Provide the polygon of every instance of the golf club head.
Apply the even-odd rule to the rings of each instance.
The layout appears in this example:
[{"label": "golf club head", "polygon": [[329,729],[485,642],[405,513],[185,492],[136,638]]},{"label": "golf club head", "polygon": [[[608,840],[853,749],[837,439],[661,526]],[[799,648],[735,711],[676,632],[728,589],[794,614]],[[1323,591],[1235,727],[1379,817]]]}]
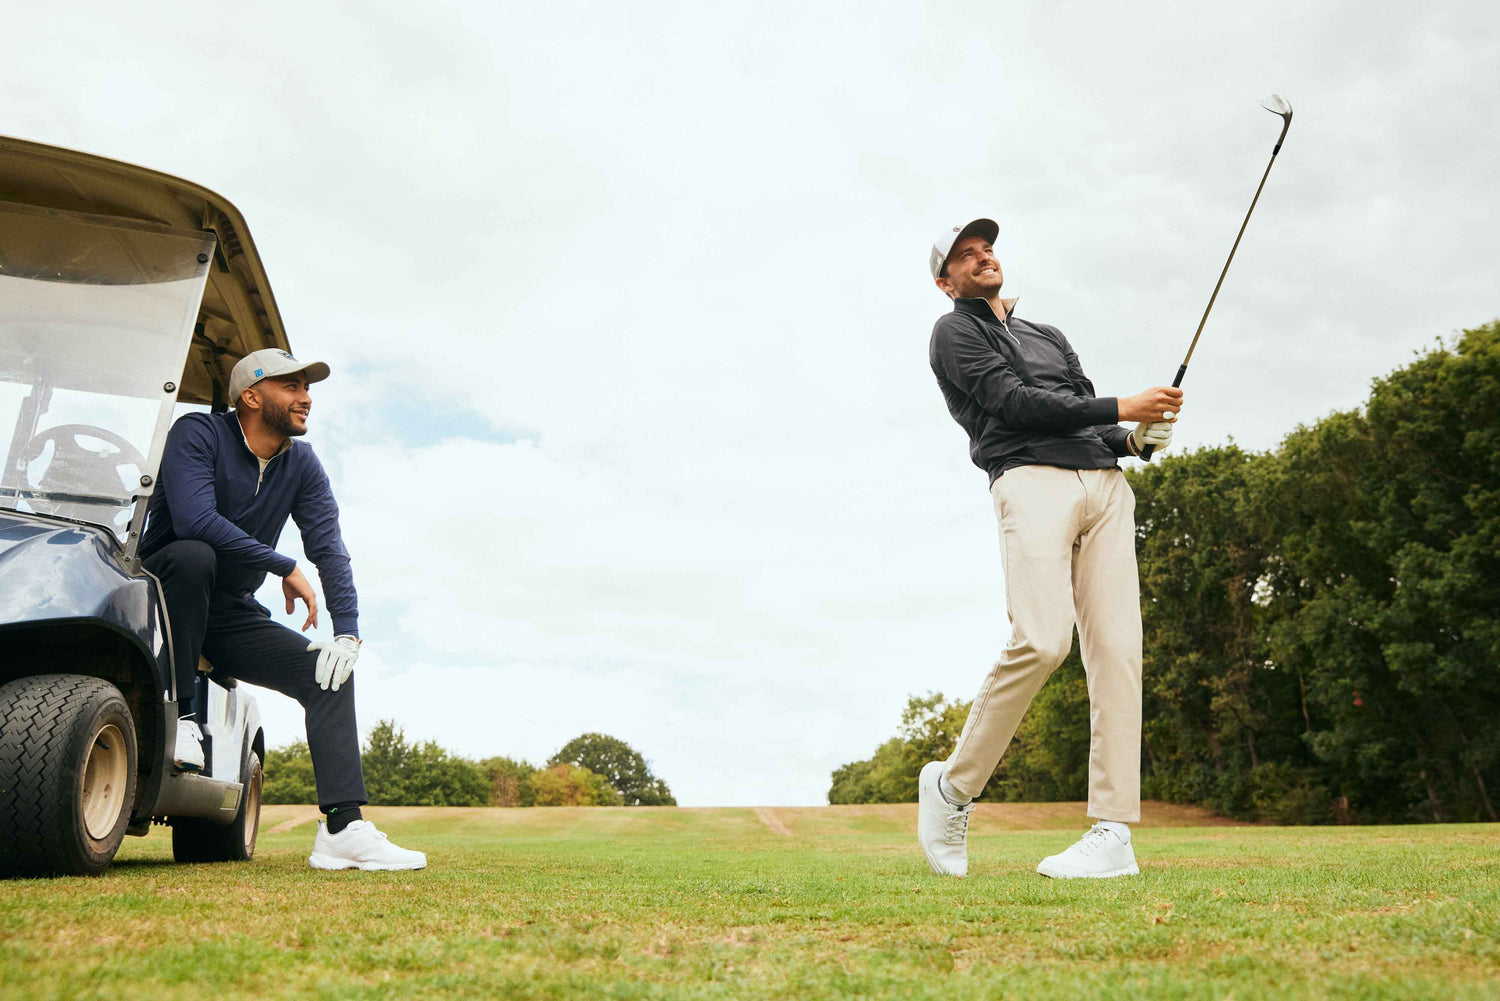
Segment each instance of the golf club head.
[{"label": "golf club head", "polygon": [[1283,121],[1283,127],[1273,150],[1273,161],[1284,141],[1292,120],[1293,111],[1289,102],[1279,95],[1273,94],[1262,102],[1262,107],[1279,115]]},{"label": "golf club head", "polygon": [[1261,106],[1267,110],[1277,114],[1282,117],[1289,123],[1293,114],[1293,110],[1289,102],[1279,95],[1273,94],[1261,102]]}]

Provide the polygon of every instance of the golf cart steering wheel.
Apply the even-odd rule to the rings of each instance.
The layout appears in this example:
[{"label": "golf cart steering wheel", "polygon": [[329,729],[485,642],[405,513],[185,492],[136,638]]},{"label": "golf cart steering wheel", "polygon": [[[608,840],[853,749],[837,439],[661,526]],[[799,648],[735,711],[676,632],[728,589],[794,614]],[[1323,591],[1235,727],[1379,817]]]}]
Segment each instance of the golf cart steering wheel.
[{"label": "golf cart steering wheel", "polygon": [[[61,493],[84,496],[117,497],[129,491],[120,473],[121,468],[134,465],[138,470],[145,467],[145,459],[131,443],[116,433],[100,427],[81,424],[67,424],[46,429],[29,440],[22,449],[22,457],[28,463],[40,457],[49,442],[54,445],[54,451],[40,482],[34,488],[40,492]],[[29,501],[39,512],[96,521],[97,513],[90,519],[80,513],[87,505],[68,501],[33,498]],[[115,451],[88,448],[78,442],[79,437],[102,440]]]}]

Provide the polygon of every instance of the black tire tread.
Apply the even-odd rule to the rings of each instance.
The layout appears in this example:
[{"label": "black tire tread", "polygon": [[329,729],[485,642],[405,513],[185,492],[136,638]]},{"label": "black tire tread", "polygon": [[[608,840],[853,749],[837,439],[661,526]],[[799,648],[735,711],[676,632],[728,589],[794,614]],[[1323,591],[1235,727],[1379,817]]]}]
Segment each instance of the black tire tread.
[{"label": "black tire tread", "polygon": [[106,680],[82,675],[51,674],[31,676],[0,685],[0,876],[82,873],[60,835],[72,822],[74,785],[66,757],[75,726],[100,698],[121,698],[117,689]]}]

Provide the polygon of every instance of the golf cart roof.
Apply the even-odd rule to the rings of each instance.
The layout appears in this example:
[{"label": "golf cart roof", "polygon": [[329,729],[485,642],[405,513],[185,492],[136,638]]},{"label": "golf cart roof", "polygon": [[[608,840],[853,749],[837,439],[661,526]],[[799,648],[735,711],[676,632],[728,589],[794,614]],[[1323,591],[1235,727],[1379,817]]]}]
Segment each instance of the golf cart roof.
[{"label": "golf cart roof", "polygon": [[0,201],[192,231],[213,231],[218,241],[202,302],[197,327],[181,380],[179,403],[209,404],[225,401],[231,368],[245,354],[266,347],[290,348],[266,274],[242,215],[227,199],[199,185],[153,170],[66,149],[0,136]]}]

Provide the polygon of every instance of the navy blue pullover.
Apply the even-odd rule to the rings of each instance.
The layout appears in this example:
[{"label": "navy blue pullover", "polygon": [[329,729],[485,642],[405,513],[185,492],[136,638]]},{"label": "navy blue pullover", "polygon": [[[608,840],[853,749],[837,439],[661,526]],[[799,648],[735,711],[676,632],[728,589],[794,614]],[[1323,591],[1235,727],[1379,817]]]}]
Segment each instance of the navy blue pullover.
[{"label": "navy blue pullover", "polygon": [[349,556],[341,538],[337,507],[326,473],[309,444],[293,440],[269,462],[262,476],[258,459],[247,446],[235,411],[216,414],[188,413],[178,420],[168,434],[156,488],[150,499],[141,555],[144,559],[175,540],[199,540],[212,546],[219,558],[215,589],[239,595],[253,595],[269,572],[285,578],[297,562],[273,549],[290,514],[300,530],[304,550],[317,568],[335,635],[358,635],[358,609]]}]

